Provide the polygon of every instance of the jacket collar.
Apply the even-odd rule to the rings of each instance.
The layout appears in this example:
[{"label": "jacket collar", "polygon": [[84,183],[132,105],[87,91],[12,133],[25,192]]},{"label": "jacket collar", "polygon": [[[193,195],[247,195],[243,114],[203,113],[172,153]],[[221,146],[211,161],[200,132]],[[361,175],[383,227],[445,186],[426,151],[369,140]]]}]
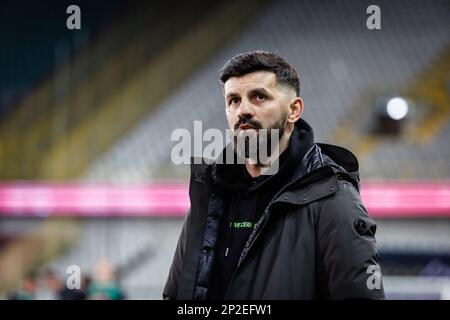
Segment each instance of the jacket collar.
[{"label": "jacket collar", "polygon": [[[314,135],[313,130],[309,124],[301,118],[296,124],[296,128],[297,134],[291,137],[298,140],[290,142],[290,149],[294,147],[294,151],[291,150],[291,156],[297,156],[302,158],[297,163],[294,176],[285,184],[291,184],[288,190],[292,190],[312,184],[325,183],[324,179],[334,175],[334,179],[326,180],[324,187],[316,189],[314,195],[305,200],[302,196],[296,203],[306,203],[319,198],[326,196],[339,190],[338,180],[344,179],[352,183],[358,191],[360,190],[359,167],[358,161],[355,155],[350,151],[342,147],[328,144],[318,143],[314,143]],[[196,164],[192,158],[191,173],[191,181],[210,183],[214,181],[215,170],[216,164],[206,164],[212,162],[206,162],[202,160],[200,164]],[[281,196],[278,200],[283,201]],[[226,149],[223,150],[222,157]]]}]

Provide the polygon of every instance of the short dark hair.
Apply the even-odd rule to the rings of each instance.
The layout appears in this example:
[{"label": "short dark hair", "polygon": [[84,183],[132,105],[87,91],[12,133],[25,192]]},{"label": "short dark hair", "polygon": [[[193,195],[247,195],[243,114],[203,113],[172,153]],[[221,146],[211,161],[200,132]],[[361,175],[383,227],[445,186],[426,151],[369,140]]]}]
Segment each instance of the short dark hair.
[{"label": "short dark hair", "polygon": [[220,79],[223,84],[231,77],[238,77],[257,71],[268,71],[275,74],[277,83],[282,85],[286,85],[294,89],[298,97],[300,94],[300,80],[297,72],[290,63],[280,56],[274,53],[263,51],[250,51],[239,54],[230,59],[222,68],[220,71]]}]

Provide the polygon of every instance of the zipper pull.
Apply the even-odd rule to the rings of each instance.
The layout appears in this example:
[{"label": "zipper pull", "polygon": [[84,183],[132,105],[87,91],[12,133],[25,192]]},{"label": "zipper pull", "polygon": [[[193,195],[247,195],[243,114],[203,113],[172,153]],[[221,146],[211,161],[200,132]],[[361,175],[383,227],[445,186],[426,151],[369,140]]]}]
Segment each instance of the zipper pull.
[{"label": "zipper pull", "polygon": [[225,253],[225,257],[229,256],[228,255],[229,249],[227,246]]}]

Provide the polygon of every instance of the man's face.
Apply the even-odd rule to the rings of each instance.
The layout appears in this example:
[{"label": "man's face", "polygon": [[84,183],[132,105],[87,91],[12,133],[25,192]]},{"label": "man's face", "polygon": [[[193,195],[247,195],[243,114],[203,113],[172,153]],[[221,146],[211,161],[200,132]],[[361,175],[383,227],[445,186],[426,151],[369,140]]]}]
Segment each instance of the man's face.
[{"label": "man's face", "polygon": [[[242,136],[259,136],[259,129],[278,129],[280,138],[286,126],[290,103],[295,96],[294,90],[277,84],[275,74],[267,71],[257,71],[238,77],[232,77],[227,80],[224,85],[224,93],[226,105],[226,113],[228,124],[234,135],[238,139]],[[249,157],[249,153],[254,154],[256,150],[246,150],[245,157]]]}]

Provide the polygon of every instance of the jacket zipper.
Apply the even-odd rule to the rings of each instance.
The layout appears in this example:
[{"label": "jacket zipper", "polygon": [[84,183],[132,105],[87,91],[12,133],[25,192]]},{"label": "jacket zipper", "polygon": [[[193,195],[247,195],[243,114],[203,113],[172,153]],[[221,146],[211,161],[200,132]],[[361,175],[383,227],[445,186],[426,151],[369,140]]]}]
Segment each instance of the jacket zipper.
[{"label": "jacket zipper", "polygon": [[[263,230],[263,229],[267,223],[269,216],[270,206],[274,204],[275,203],[274,199],[276,199],[283,193],[291,186],[295,183],[296,183],[300,180],[306,176],[302,176],[283,187],[273,198],[266,208],[263,215],[258,222],[262,220],[265,216],[266,218],[264,222],[261,226],[260,226],[256,232],[257,232],[252,241],[248,246],[246,250],[242,256],[239,260],[238,264],[229,282],[225,291],[224,297],[226,298],[229,288],[236,275],[239,268],[242,263],[255,242]],[[324,166],[320,168],[324,168],[326,166]],[[245,246],[244,249],[245,251]]]},{"label": "jacket zipper", "polygon": [[239,258],[238,264],[226,288],[224,297],[226,297],[229,287],[234,279],[236,274],[239,269],[240,266],[250,250],[253,245],[254,244],[261,233],[263,229],[267,223],[269,217],[269,213],[270,207],[273,203],[275,203],[274,199],[278,198],[283,192],[293,184],[298,181],[301,177],[300,178],[293,181],[287,185],[282,188],[273,198],[272,200],[267,206],[265,210],[263,215],[258,222],[258,223],[265,218],[265,220],[261,226],[260,226],[256,232],[256,234],[253,239],[248,245],[244,246],[244,251],[246,246],[247,247],[246,251],[244,253],[240,259]]}]

